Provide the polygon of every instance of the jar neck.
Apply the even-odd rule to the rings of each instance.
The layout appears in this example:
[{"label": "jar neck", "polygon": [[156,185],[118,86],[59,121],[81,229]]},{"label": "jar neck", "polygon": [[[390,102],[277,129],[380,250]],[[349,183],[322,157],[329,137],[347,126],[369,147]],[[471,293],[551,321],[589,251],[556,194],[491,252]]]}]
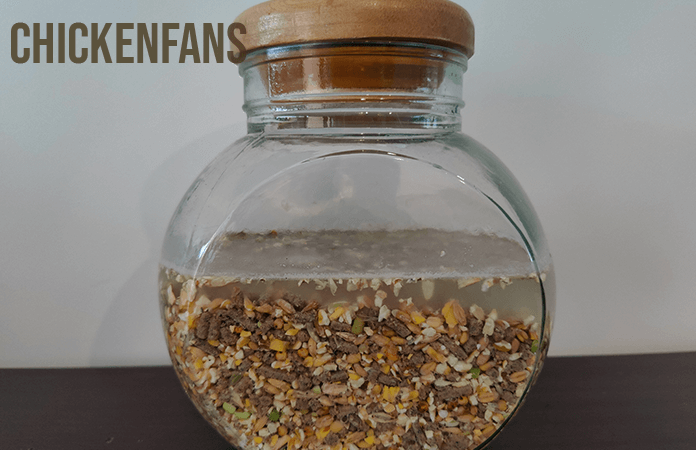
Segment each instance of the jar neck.
[{"label": "jar neck", "polygon": [[240,73],[244,79],[245,109],[249,132],[286,133],[394,134],[411,133],[417,134],[456,131],[461,128],[462,76],[467,67],[466,55],[455,50],[423,43],[356,41],[294,45],[259,50],[250,53],[240,67]]}]

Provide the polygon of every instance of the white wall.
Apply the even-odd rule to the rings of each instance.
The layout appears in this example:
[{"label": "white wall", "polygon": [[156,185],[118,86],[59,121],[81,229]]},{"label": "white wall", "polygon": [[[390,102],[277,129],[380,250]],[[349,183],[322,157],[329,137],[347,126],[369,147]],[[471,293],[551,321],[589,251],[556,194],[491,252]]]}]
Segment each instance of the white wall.
[{"label": "white wall", "polygon": [[[494,151],[517,176],[531,198],[544,225],[556,263],[558,303],[551,355],[572,355],[696,350],[696,82],[696,1],[598,0],[581,2],[460,0],[475,19],[478,46],[465,81],[464,130]],[[1,2],[0,8],[0,127],[0,367],[143,365],[168,363],[156,300],[156,270],[161,242],[171,213],[191,181],[213,156],[244,133],[241,81],[233,64],[14,64],[10,58],[9,31],[14,22],[198,22],[229,23],[254,1],[149,1],[91,2],[80,0],[57,2]]]}]

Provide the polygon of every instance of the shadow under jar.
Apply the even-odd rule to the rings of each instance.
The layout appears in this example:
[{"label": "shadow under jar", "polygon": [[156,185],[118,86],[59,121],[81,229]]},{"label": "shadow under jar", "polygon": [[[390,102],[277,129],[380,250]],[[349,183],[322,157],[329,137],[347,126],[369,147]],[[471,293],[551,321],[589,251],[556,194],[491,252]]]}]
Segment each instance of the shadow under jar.
[{"label": "shadow under jar", "polygon": [[[473,27],[464,9],[445,1],[436,2],[458,26],[471,29],[470,37],[433,39],[402,23],[420,16],[445,14],[434,6],[391,19],[402,26],[379,27],[387,36],[360,37],[375,31],[377,24],[352,25],[356,10],[389,6],[338,2],[331,15],[343,16],[353,39],[326,31],[327,13],[312,9],[317,1],[275,1],[252,8],[239,17],[251,33],[248,55],[239,70],[244,79],[248,134],[220,154],[194,182],[174,214],[164,242],[160,272],[160,303],[170,356],[183,387],[199,411],[235,448],[264,450],[447,449],[482,449],[516,412],[540,370],[548,345],[555,299],[552,260],[535,213],[516,179],[490,151],[461,132],[462,78],[473,50]],[[259,21],[268,16],[268,7],[287,15],[313,12],[319,35],[258,39]],[[416,6],[427,2],[400,1],[393,4]],[[281,29],[298,21],[279,21]],[[283,9],[288,2],[296,6],[290,13]]]}]

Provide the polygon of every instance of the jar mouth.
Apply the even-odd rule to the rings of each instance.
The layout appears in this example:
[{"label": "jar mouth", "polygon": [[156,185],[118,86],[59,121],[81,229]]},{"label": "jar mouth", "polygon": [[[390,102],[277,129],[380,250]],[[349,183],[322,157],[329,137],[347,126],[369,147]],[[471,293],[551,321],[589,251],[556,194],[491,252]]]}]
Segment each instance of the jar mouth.
[{"label": "jar mouth", "polygon": [[240,66],[245,85],[245,98],[244,109],[247,113],[249,126],[256,130],[258,125],[273,123],[282,128],[313,128],[315,123],[322,123],[321,128],[390,128],[457,127],[460,120],[459,111],[463,105],[462,96],[462,75],[467,70],[468,57],[458,50],[430,43],[398,41],[351,40],[300,44],[266,48],[251,52]]},{"label": "jar mouth", "polygon": [[324,42],[311,42],[299,44],[292,44],[255,49],[246,54],[244,61],[239,64],[239,71],[242,76],[251,67],[271,61],[289,60],[310,57],[325,57],[343,55],[354,57],[366,56],[403,57],[415,57],[443,62],[460,66],[464,72],[468,69],[468,58],[461,50],[432,43],[401,40],[392,40],[355,39]]}]

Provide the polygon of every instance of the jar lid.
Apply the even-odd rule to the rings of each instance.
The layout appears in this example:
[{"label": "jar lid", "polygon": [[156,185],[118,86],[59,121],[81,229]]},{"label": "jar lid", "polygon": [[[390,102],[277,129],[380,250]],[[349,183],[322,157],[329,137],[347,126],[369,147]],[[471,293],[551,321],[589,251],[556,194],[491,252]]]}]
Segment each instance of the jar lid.
[{"label": "jar lid", "polygon": [[247,51],[276,46],[315,42],[374,39],[429,43],[459,50],[469,58],[474,54],[474,27],[471,17],[464,8],[448,0],[271,0],[246,9],[235,21],[246,26],[246,34],[239,37]]}]

